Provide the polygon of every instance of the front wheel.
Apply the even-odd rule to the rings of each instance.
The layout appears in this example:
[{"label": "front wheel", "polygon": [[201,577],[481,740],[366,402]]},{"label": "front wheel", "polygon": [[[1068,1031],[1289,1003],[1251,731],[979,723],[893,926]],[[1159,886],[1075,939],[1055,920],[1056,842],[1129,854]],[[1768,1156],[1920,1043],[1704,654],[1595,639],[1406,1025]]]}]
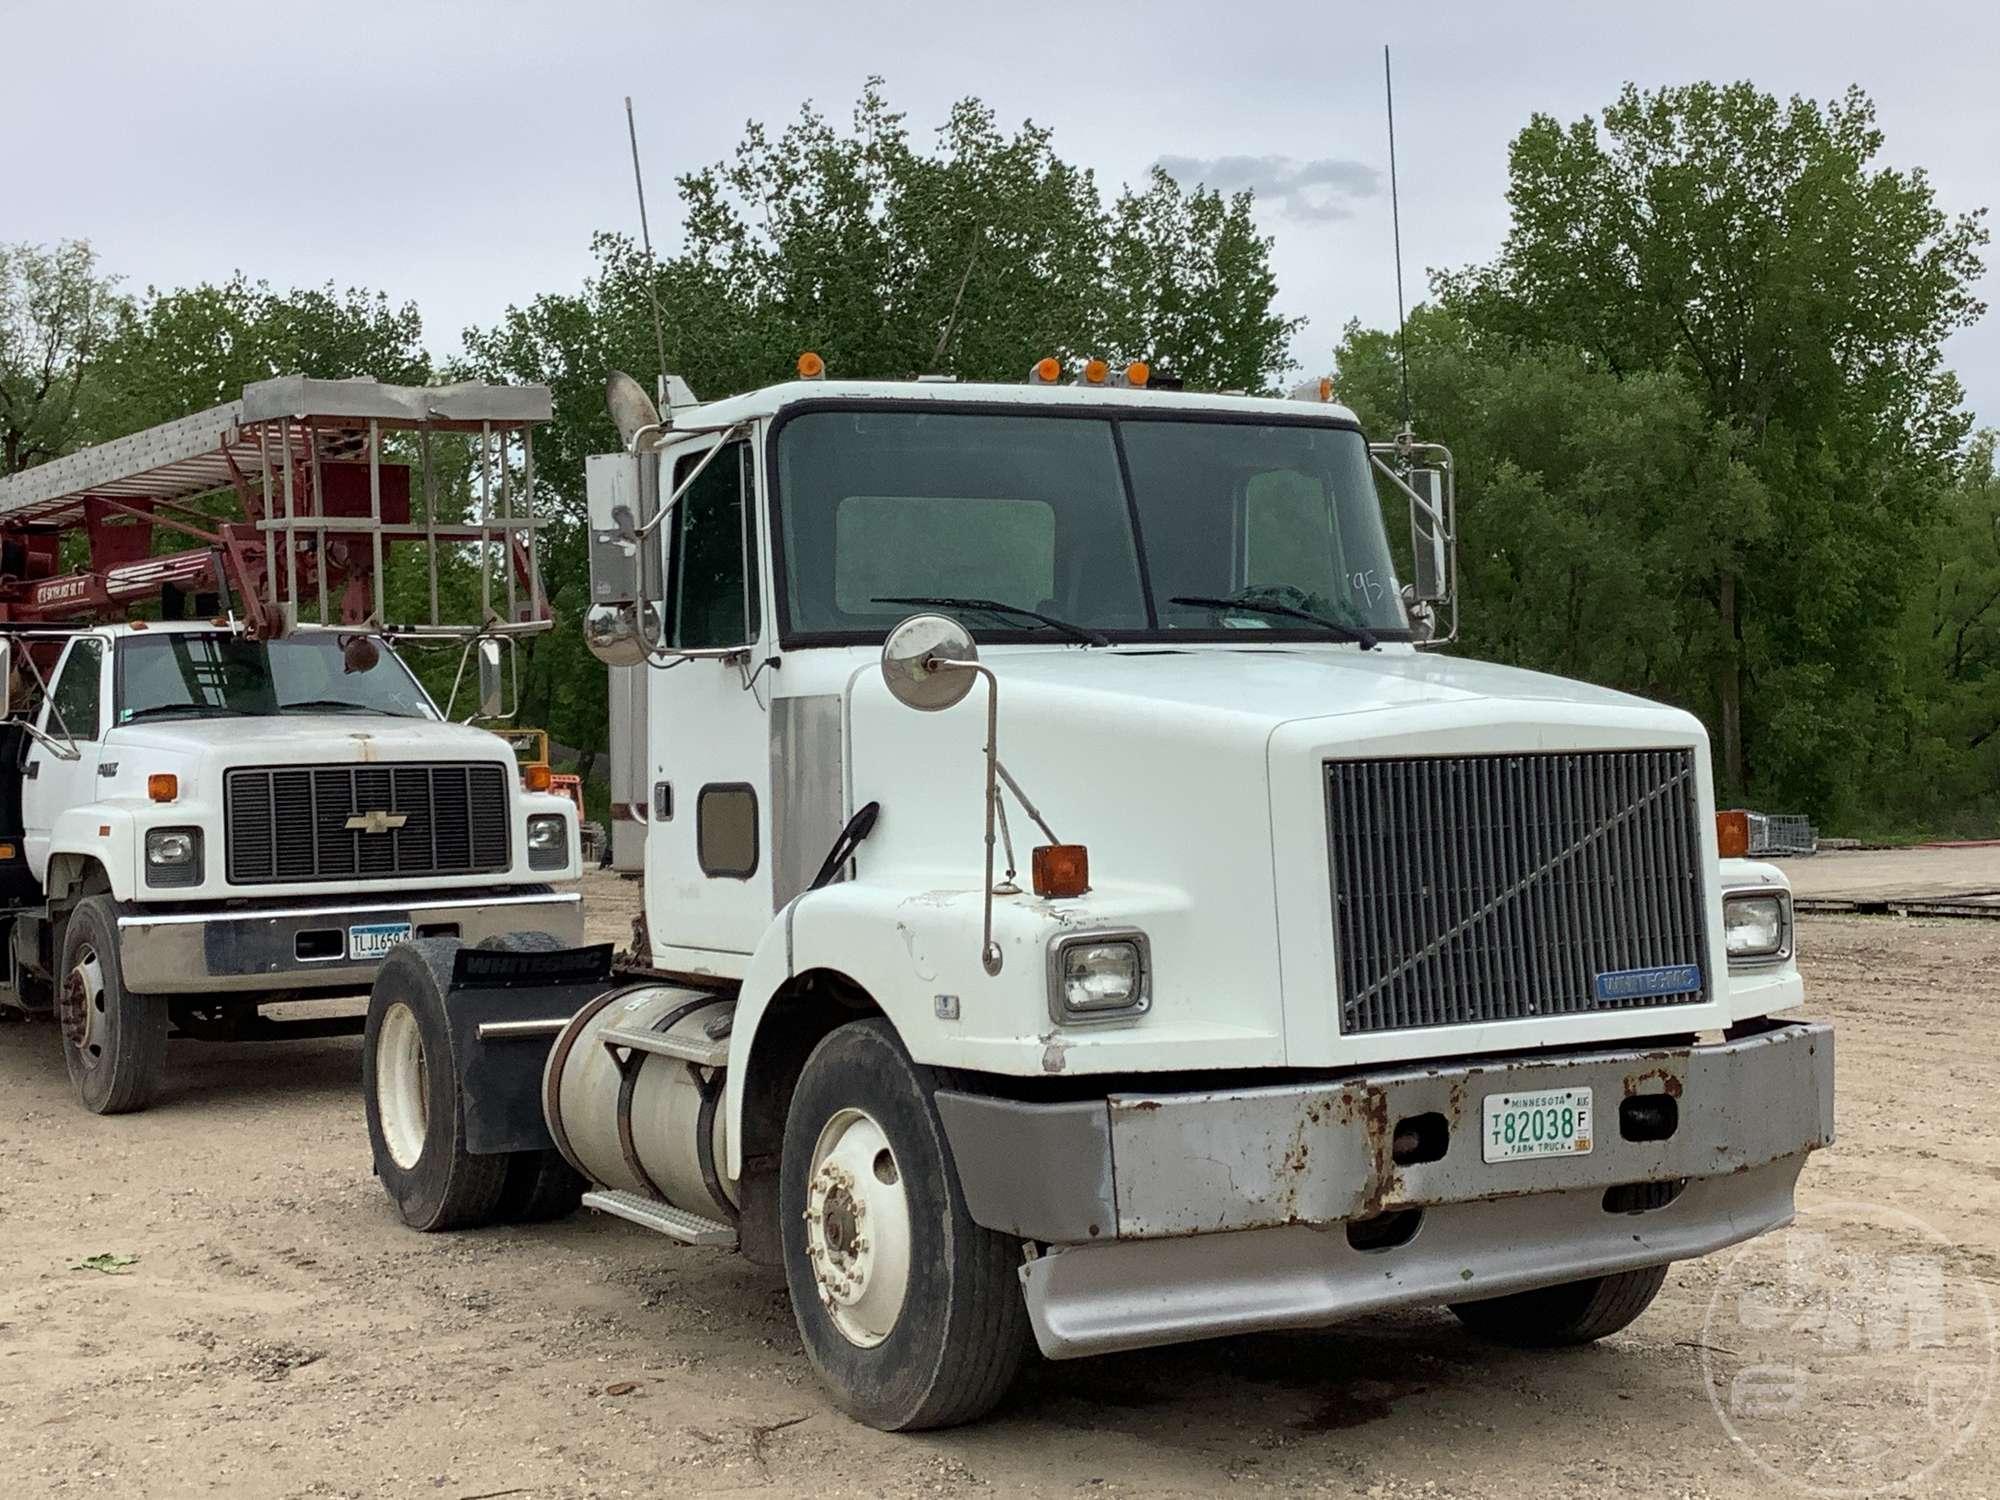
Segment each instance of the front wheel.
[{"label": "front wheel", "polygon": [[873,1018],[839,1027],[818,1044],[801,1073],[787,1116],[780,1177],[780,1208],[788,1289],[808,1357],[837,1402],[857,1419],[883,1430],[938,1428],[976,1420],[1000,1402],[1022,1366],[1031,1342],[1018,1276],[1019,1242],[976,1225],[967,1213],[926,1070],[911,1062],[889,1024]]},{"label": "front wheel", "polygon": [[1486,1340],[1518,1348],[1552,1348],[1592,1342],[1623,1330],[1645,1312],[1662,1288],[1669,1267],[1663,1265],[1579,1280],[1519,1293],[1452,1305],[1452,1310],[1469,1330]]},{"label": "front wheel", "polygon": [[57,985],[57,1003],[66,1065],[79,1099],[94,1114],[114,1114],[142,1110],[150,1101],[163,1077],[169,1016],[164,1000],[129,993],[124,984],[118,946],[117,906],[111,896],[99,894],[79,900],[64,925]]}]

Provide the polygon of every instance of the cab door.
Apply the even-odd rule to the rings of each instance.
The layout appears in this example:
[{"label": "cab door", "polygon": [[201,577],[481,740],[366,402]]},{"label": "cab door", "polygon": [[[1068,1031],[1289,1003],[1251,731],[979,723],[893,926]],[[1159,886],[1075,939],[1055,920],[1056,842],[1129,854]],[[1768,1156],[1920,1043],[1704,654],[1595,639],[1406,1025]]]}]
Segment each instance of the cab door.
[{"label": "cab door", "polygon": [[653,766],[646,864],[647,916],[656,962],[665,967],[738,974],[772,919],[769,675],[770,639],[760,579],[762,553],[755,445],[739,438],[716,450],[713,442],[675,448],[663,457],[662,493],[693,479],[665,528],[663,630],[668,642],[683,658],[652,669],[647,696]]},{"label": "cab door", "polygon": [[74,746],[74,759],[64,756],[39,739],[27,739],[23,760],[22,813],[24,844],[29,865],[37,881],[46,881],[53,818],[62,810],[95,801],[100,759],[100,738],[108,717],[105,708],[107,642],[95,635],[78,635],[68,643],[36,723],[45,736],[66,750]]}]

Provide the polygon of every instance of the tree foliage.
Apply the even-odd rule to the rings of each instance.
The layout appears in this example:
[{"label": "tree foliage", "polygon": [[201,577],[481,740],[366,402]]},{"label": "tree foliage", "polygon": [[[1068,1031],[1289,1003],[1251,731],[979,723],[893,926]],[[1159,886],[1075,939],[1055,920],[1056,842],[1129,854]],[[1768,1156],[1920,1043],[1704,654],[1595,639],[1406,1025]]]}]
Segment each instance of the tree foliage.
[{"label": "tree foliage", "polygon": [[113,280],[99,271],[95,253],[87,242],[76,239],[48,248],[28,244],[0,245],[0,476],[67,453],[81,438],[87,377],[93,375],[101,347],[125,306]]},{"label": "tree foliage", "polygon": [[424,384],[431,376],[433,364],[423,345],[421,316],[414,303],[392,304],[382,292],[327,287],[281,291],[238,272],[227,281],[164,291],[150,287],[143,298],[118,304],[84,401],[85,426],[92,441],[132,432],[236,399],[247,384],[281,375],[301,373],[320,378],[372,377],[389,383]]},{"label": "tree foliage", "polygon": [[[1922,172],[1882,167],[1873,107],[1858,90],[1830,103],[1776,99],[1744,83],[1640,91],[1629,86],[1599,119],[1533,118],[1510,150],[1511,231],[1494,262],[1437,278],[1436,293],[1452,318],[1438,370],[1414,361],[1422,403],[1474,400],[1461,419],[1496,445],[1464,465],[1473,506],[1518,548],[1517,526],[1551,506],[1540,546],[1618,549],[1635,540],[1672,538],[1630,551],[1631,584],[1602,579],[1590,596],[1597,623],[1635,585],[1676,616],[1679,630],[1635,656],[1636,637],[1560,649],[1546,640],[1519,658],[1666,695],[1703,712],[1716,736],[1725,792],[1779,806],[1849,814],[1872,804],[1861,788],[1875,745],[1900,741],[1912,705],[1900,630],[1962,457],[1970,420],[1942,353],[1943,339],[1984,312],[1972,292],[1986,235],[1979,214],[1947,215]],[[1668,438],[1683,471],[1630,476],[1650,494],[1612,497],[1598,483],[1613,444],[1635,442],[1655,454]],[[1491,413],[1554,379],[1573,388],[1560,420],[1495,430]],[[1639,429],[1619,417],[1636,402],[1655,406]],[[1539,493],[1515,494],[1527,475]]]}]

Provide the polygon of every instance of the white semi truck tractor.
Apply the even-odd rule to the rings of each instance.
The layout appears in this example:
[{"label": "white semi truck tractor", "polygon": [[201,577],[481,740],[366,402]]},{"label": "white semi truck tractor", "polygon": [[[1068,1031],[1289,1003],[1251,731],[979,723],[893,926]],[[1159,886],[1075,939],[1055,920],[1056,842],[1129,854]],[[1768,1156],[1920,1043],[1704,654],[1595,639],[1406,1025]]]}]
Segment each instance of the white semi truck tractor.
[{"label": "white semi truck tractor", "polygon": [[[245,1041],[359,1032],[359,1012],[273,1015],[283,1002],[363,995],[392,945],[415,935],[495,941],[524,925],[580,941],[579,864],[574,804],[524,782],[508,744],[463,719],[507,712],[506,644],[550,625],[536,564],[531,430],[551,414],[547,388],[467,384],[425,388],[292,376],[252,383],[238,400],[0,478],[0,1022],[54,1018],[77,1099],[94,1113],[132,1112],[156,1098],[173,1036]],[[400,651],[440,649],[461,678],[457,707],[430,694]],[[515,1168],[516,1183],[537,1175],[539,1157]]]},{"label": "white semi truck tractor", "polygon": [[[429,1229],[491,1220],[509,1155],[554,1150],[589,1207],[783,1269],[806,1353],[834,1400],[867,1424],[905,1430],[970,1421],[992,1408],[1033,1350],[1062,1359],[1443,1303],[1476,1335],[1517,1345],[1564,1346],[1616,1333],[1648,1308],[1670,1266],[1787,1224],[1803,1162],[1833,1137],[1833,1040],[1826,1025],[1781,1017],[1802,1004],[1786,879],[1744,855],[1741,817],[1717,816],[1706,733],[1691,714],[1578,682],[1434,653],[1454,633],[1454,516],[1449,454],[1406,437],[1372,450],[1351,413],[1311,390],[1292,400],[1184,393],[1133,367],[1039,365],[1022,386],[834,381],[807,355],[797,381],[703,405],[670,380],[663,411],[614,378],[624,450],[589,461],[594,647],[645,714],[613,735],[642,749],[644,930],[623,959],[524,933],[503,951],[419,940],[390,955],[371,995],[366,1100],[377,1170],[408,1222]],[[1412,577],[1398,575],[1381,497],[1410,508]]]}]

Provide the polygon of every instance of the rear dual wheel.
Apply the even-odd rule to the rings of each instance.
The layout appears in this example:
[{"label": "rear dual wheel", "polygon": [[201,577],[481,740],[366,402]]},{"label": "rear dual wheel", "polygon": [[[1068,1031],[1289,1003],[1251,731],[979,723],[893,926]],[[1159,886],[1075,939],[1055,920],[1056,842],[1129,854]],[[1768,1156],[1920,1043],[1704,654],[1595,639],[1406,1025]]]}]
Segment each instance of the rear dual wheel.
[{"label": "rear dual wheel", "polygon": [[[363,1092],[376,1173],[407,1225],[428,1232],[560,1218],[576,1209],[585,1183],[553,1149],[479,1155],[466,1150],[463,1101],[453,1057],[445,1005],[456,939],[423,939],[398,945],[384,961],[371,992],[364,1033]],[[521,934],[516,941],[526,948],[545,934]]]}]

